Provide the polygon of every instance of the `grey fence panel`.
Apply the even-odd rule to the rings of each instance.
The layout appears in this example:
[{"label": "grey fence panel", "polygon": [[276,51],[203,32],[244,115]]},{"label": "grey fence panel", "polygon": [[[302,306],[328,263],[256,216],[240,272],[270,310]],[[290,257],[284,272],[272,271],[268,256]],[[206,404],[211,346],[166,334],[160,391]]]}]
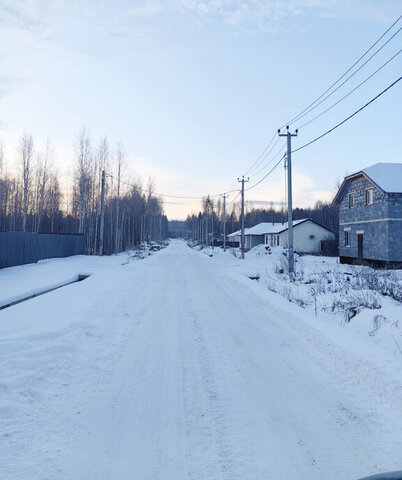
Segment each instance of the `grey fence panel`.
[{"label": "grey fence panel", "polygon": [[38,262],[37,261],[43,259],[64,257],[81,254],[85,254],[85,239],[84,235],[63,234],[46,234],[26,232],[0,232],[0,268],[2,268]]}]

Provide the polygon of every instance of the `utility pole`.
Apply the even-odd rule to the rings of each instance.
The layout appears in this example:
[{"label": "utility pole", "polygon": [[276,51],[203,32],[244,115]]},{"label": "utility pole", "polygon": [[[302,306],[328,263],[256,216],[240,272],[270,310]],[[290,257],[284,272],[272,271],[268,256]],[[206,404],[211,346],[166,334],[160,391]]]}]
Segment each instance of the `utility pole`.
[{"label": "utility pole", "polygon": [[246,181],[244,177],[243,175],[241,179],[238,178],[238,182],[242,182],[241,198],[242,196],[241,211],[241,258],[244,259],[245,255],[245,246],[244,225],[244,183],[249,181],[249,177]]},{"label": "utility pole", "polygon": [[211,243],[212,251],[214,248],[214,214],[213,203],[211,206]]},{"label": "utility pole", "polygon": [[226,197],[227,199],[229,195],[223,194],[221,196],[223,199],[223,248],[225,252],[226,250]]},{"label": "utility pole", "polygon": [[102,170],[101,189],[101,197],[100,228],[100,232],[99,251],[99,255],[102,256],[103,254],[104,232],[104,205],[105,183],[105,172],[106,171]]},{"label": "utility pole", "polygon": [[290,133],[288,125],[286,134],[281,134],[279,128],[278,133],[280,137],[287,137],[287,169],[288,191],[288,250],[289,272],[290,277],[293,277],[294,271],[294,259],[293,236],[293,226],[292,203],[292,173],[291,154],[292,150],[291,145],[291,138],[298,135],[298,130],[296,129],[294,134]]}]

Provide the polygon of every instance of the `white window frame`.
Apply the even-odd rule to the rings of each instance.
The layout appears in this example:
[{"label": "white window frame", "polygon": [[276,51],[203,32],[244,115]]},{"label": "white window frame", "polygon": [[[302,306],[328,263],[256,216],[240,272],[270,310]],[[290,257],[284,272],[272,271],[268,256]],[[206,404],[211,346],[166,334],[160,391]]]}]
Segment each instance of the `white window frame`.
[{"label": "white window frame", "polygon": [[[355,206],[355,193],[349,193],[348,200],[349,204],[348,202],[349,208],[354,208]],[[352,198],[352,203],[351,201]]]},{"label": "white window frame", "polygon": [[[366,205],[373,205],[373,188],[371,187],[366,189],[365,190],[365,201]],[[371,197],[369,200],[368,197],[369,190],[371,193]]]}]

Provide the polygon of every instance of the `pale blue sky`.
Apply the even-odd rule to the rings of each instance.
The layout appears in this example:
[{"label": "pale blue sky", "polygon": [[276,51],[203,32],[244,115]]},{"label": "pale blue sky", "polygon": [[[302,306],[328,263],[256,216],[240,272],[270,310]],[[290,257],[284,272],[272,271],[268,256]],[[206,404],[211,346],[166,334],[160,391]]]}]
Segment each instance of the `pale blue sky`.
[{"label": "pale blue sky", "polygon": [[[105,134],[113,145],[119,140],[124,143],[131,172],[146,180],[152,174],[158,191],[180,195],[202,195],[225,191],[254,162],[278,127],[313,101],[369,47],[401,13],[402,2],[394,0],[290,0],[286,2],[269,0],[176,0],[124,1],[0,0],[0,134],[5,144],[9,163],[14,159],[19,135],[24,131],[31,132],[39,149],[48,137],[55,147],[58,165],[63,176],[72,173],[74,159],[73,144],[80,128],[85,125],[95,140]],[[379,161],[399,162],[401,158],[401,120],[402,88],[398,85],[349,123],[313,146],[294,155],[294,200],[296,205],[312,205],[316,199],[331,199],[338,178]],[[302,130],[294,143],[295,148],[313,138],[355,110],[402,74],[401,54],[377,75],[333,110]],[[249,200],[281,202],[284,196],[284,169],[280,169],[247,196]],[[335,101],[365,78],[401,48],[401,33],[331,100]],[[170,218],[181,218],[199,207],[199,201],[167,202],[165,208]],[[251,179],[251,184],[263,175],[263,171]]]}]

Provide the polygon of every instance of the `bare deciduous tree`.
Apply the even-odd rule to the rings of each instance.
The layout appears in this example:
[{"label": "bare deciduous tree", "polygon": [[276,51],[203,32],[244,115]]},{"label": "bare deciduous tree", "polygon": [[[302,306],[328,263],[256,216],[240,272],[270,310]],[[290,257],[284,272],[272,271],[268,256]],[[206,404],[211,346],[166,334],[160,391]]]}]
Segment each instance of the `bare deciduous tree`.
[{"label": "bare deciduous tree", "polygon": [[21,138],[20,143],[21,165],[21,171],[23,190],[23,219],[22,230],[26,231],[27,226],[27,222],[28,206],[31,184],[31,174],[33,151],[33,140],[31,135],[24,133]]}]

